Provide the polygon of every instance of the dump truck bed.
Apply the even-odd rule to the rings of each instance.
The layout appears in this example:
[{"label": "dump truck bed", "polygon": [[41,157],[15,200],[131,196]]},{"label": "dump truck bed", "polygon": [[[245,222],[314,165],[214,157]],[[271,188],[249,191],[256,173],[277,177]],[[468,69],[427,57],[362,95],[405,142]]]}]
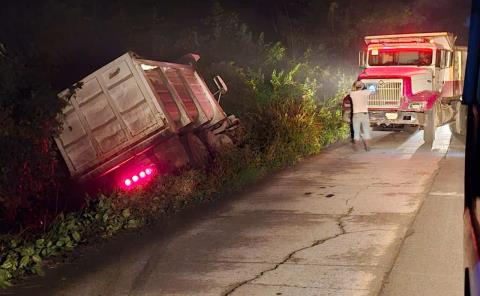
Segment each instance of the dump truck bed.
[{"label": "dump truck bed", "polygon": [[[216,101],[203,80],[191,65],[177,64],[138,59],[131,53],[127,53],[81,80],[82,86],[69,101],[68,105],[63,111],[63,130],[59,137],[55,139],[72,176],[79,179],[87,179],[109,172],[136,155],[143,153],[155,144],[183,131],[196,129],[209,125],[213,125],[225,119],[226,115]],[[64,96],[69,92],[66,90],[59,95]]]}]

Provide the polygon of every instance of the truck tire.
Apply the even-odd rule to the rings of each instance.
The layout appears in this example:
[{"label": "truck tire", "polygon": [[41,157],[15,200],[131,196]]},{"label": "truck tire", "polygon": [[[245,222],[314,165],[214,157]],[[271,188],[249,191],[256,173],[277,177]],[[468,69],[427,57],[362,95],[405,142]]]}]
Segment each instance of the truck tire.
[{"label": "truck tire", "polygon": [[221,154],[224,150],[234,146],[234,142],[233,141],[228,135],[223,133],[217,134],[215,134],[211,131],[208,130],[203,132],[203,138],[206,143],[207,143],[211,153],[213,155]]},{"label": "truck tire", "polygon": [[205,144],[201,140],[198,136],[191,132],[181,137],[181,141],[189,157],[190,163],[192,167],[198,168],[205,167],[211,160],[210,152]]},{"label": "truck tire", "polygon": [[467,113],[467,109],[465,105],[461,104],[461,101],[457,102],[456,101],[455,108],[455,118],[454,122],[450,125],[451,132],[455,134],[458,134],[464,136],[466,135],[466,127]]},{"label": "truck tire", "polygon": [[425,142],[430,143],[432,143],[435,139],[435,134],[436,128],[438,124],[438,119],[439,113],[438,115],[439,110],[438,105],[439,107],[438,101],[431,109],[426,112],[426,120],[424,128],[424,135],[423,137]]}]

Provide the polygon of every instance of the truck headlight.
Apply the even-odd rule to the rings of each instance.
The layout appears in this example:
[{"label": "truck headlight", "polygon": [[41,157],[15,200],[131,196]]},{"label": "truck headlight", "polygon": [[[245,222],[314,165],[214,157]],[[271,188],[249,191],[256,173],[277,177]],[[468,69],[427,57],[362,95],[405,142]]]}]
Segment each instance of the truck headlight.
[{"label": "truck headlight", "polygon": [[411,102],[413,103],[409,103],[408,108],[408,109],[419,110],[423,110],[425,108],[426,104],[426,102]]}]

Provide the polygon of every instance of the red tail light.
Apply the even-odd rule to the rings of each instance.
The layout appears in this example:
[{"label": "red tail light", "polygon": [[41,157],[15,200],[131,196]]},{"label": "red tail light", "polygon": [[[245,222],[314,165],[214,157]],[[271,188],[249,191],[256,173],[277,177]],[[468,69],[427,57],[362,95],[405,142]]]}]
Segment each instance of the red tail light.
[{"label": "red tail light", "polygon": [[152,178],[154,174],[154,168],[150,166],[150,167],[139,168],[136,170],[131,171],[131,173],[126,176],[122,179],[123,181],[123,186],[120,186],[126,189],[128,189],[133,188],[139,185],[143,185],[149,182]]}]

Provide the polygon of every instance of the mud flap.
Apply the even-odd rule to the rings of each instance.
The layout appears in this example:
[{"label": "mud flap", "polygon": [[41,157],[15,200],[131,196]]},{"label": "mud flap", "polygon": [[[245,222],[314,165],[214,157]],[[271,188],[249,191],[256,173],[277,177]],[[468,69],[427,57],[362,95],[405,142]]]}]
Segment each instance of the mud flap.
[{"label": "mud flap", "polygon": [[454,122],[450,126],[452,133],[458,134],[464,136],[466,135],[467,110],[467,108],[465,105],[461,104],[461,101],[457,101],[454,106],[455,110],[455,118]]}]

